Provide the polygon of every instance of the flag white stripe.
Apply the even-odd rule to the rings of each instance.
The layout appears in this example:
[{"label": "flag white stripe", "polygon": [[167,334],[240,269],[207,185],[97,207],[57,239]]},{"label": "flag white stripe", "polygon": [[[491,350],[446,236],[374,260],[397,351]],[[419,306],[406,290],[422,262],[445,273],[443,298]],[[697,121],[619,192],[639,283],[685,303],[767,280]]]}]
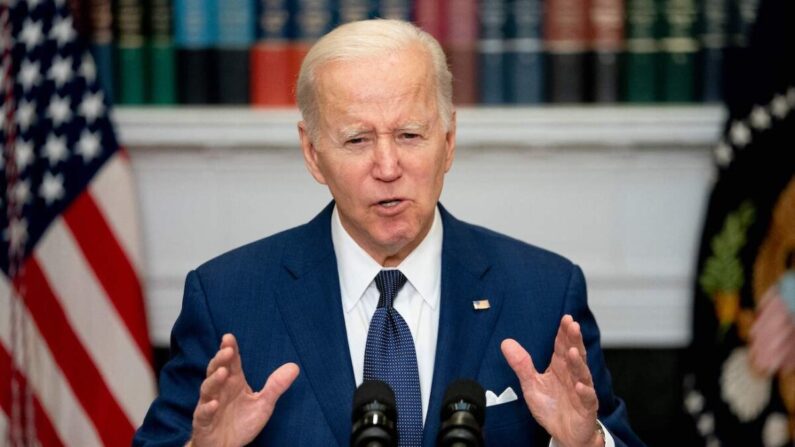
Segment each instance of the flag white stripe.
[{"label": "flag white stripe", "polygon": [[96,175],[89,186],[90,192],[109,226],[140,278],[143,274],[140,248],[141,244],[138,222],[136,195],[131,167],[129,161],[119,151],[109,159]]},{"label": "flag white stripe", "polygon": [[134,427],[141,423],[154,396],[154,375],[149,363],[143,355],[105,292],[62,218],[58,218],[53,223],[38,244],[37,257],[43,271],[64,310],[73,330],[93,360],[95,365]]},{"label": "flag white stripe", "polygon": [[7,439],[9,434],[8,429],[9,431],[9,422],[5,412],[0,408],[0,437],[1,435],[0,441],[4,442],[8,440]]},{"label": "flag white stripe", "polygon": [[[27,310],[19,308],[22,312],[21,318],[27,341],[27,353],[31,368],[24,371],[28,384],[34,392],[53,425],[60,439],[68,446],[84,446],[89,447],[102,445],[98,433],[80,404],[53,358],[49,349]],[[11,353],[11,329],[10,324],[11,306],[10,285],[5,275],[0,275],[0,334],[0,342],[7,351]],[[22,364],[22,350],[18,348],[14,351],[16,356],[14,360],[17,365]],[[16,340],[21,344],[21,337],[18,333]]]}]

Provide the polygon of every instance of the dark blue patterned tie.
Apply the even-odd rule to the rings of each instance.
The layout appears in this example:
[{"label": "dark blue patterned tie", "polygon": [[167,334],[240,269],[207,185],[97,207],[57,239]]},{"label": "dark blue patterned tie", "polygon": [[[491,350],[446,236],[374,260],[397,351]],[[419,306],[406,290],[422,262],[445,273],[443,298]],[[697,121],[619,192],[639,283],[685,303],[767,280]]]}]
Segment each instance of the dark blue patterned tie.
[{"label": "dark blue patterned tie", "polygon": [[376,285],[380,293],[378,307],[370,323],[365,352],[364,365],[364,380],[382,380],[391,386],[395,394],[398,417],[397,422],[399,438],[399,446],[420,446],[422,442],[422,406],[418,368],[413,340],[409,328],[403,318],[393,307],[393,301],[398,292],[406,282],[406,278],[399,270],[383,270],[375,278]]}]

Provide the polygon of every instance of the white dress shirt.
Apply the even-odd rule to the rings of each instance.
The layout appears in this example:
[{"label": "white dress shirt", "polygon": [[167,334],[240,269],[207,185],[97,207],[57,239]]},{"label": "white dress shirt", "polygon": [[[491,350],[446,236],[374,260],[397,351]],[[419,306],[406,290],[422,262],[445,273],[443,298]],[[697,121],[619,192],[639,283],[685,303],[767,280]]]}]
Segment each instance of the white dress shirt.
[{"label": "white dress shirt", "polygon": [[[427,413],[433,375],[440,309],[441,281],[441,260],[443,233],[440,215],[437,208],[431,228],[423,241],[397,267],[408,280],[394,299],[393,306],[400,314],[408,326],[414,340],[422,401],[423,421]],[[377,307],[380,295],[374,281],[376,275],[385,268],[378,263],[355,242],[343,227],[335,206],[331,221],[331,234],[337,262],[344,316],[353,370],[357,386],[363,382],[364,356],[369,325]]]},{"label": "white dress shirt", "polygon": [[[401,271],[408,280],[394,299],[393,305],[408,325],[414,341],[419,375],[422,403],[423,421],[427,416],[435,358],[440,310],[443,230],[440,214],[437,207],[431,228],[423,241],[395,268]],[[357,387],[363,382],[364,356],[369,325],[377,307],[379,295],[374,279],[381,270],[385,269],[357,244],[343,227],[336,206],[331,217],[331,234],[337,263],[344,318],[354,375]],[[606,447],[614,447],[614,442],[607,429],[602,426],[606,440]],[[549,447],[557,446],[553,439]]]}]

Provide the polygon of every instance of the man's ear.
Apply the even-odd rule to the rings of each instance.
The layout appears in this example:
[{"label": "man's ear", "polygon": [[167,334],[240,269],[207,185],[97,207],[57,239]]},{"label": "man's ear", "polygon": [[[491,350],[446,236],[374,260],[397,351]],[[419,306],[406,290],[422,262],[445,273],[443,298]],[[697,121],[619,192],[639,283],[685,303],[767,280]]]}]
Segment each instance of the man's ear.
[{"label": "man's ear", "polygon": [[325,185],[326,183],[325,179],[318,162],[318,155],[312,138],[305,122],[301,120],[298,124],[299,139],[305,164],[309,172],[318,183]]},{"label": "man's ear", "polygon": [[454,159],[456,146],[456,112],[457,111],[453,110],[448,130],[445,137],[445,173],[449,171],[452,165]]}]

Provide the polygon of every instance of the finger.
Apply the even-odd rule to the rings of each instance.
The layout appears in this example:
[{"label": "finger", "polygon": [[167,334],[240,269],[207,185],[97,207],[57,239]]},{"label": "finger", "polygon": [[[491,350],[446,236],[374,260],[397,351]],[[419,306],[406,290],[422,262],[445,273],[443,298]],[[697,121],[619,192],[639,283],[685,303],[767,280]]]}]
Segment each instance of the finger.
[{"label": "finger", "polygon": [[286,363],[273,372],[268,378],[260,393],[260,397],[266,402],[266,408],[272,410],[280,396],[289,388],[298,376],[300,371],[298,365],[294,363]]},{"label": "finger", "polygon": [[590,386],[580,382],[575,385],[575,391],[583,408],[588,412],[596,412],[598,409],[598,400],[594,386]]},{"label": "finger", "polygon": [[214,373],[217,369],[223,366],[228,368],[234,356],[234,350],[228,347],[222,347],[215,355],[208,364],[206,371],[206,377],[208,377]]},{"label": "finger", "polygon": [[220,406],[219,402],[216,400],[212,400],[205,403],[200,403],[196,408],[194,412],[194,426],[198,426],[202,427],[206,426],[211,425],[213,418],[217,412],[217,411]]},{"label": "finger", "polygon": [[229,375],[228,370],[224,367],[222,367],[217,369],[214,373],[203,381],[200,387],[200,402],[207,402],[220,399],[222,393],[221,392],[226,381]]},{"label": "finger", "polygon": [[239,347],[237,343],[236,339],[233,334],[227,333],[222,336],[221,348],[232,348],[233,354],[230,364],[229,363],[230,374],[234,375],[235,374],[242,373],[242,363],[239,351]]},{"label": "finger", "polygon": [[535,377],[537,373],[530,355],[519,343],[512,339],[505,339],[501,344],[501,350],[509,365],[515,373],[522,384],[523,385],[531,383],[531,379]]},{"label": "finger", "polygon": [[579,382],[589,386],[593,386],[592,376],[586,362],[584,360],[580,355],[576,348],[570,348],[570,349],[566,358],[569,369],[574,383]]},{"label": "finger", "polygon": [[586,352],[581,332],[581,327],[579,323],[575,321],[571,315],[566,314],[561,321],[561,332],[565,335],[564,342],[564,345],[567,352],[571,347],[576,347],[580,355],[585,359]]},{"label": "finger", "polygon": [[565,314],[561,320],[559,325],[555,340],[555,352],[562,357],[565,357],[565,354],[568,350],[569,346],[568,333],[569,327],[573,321],[571,315]]}]

